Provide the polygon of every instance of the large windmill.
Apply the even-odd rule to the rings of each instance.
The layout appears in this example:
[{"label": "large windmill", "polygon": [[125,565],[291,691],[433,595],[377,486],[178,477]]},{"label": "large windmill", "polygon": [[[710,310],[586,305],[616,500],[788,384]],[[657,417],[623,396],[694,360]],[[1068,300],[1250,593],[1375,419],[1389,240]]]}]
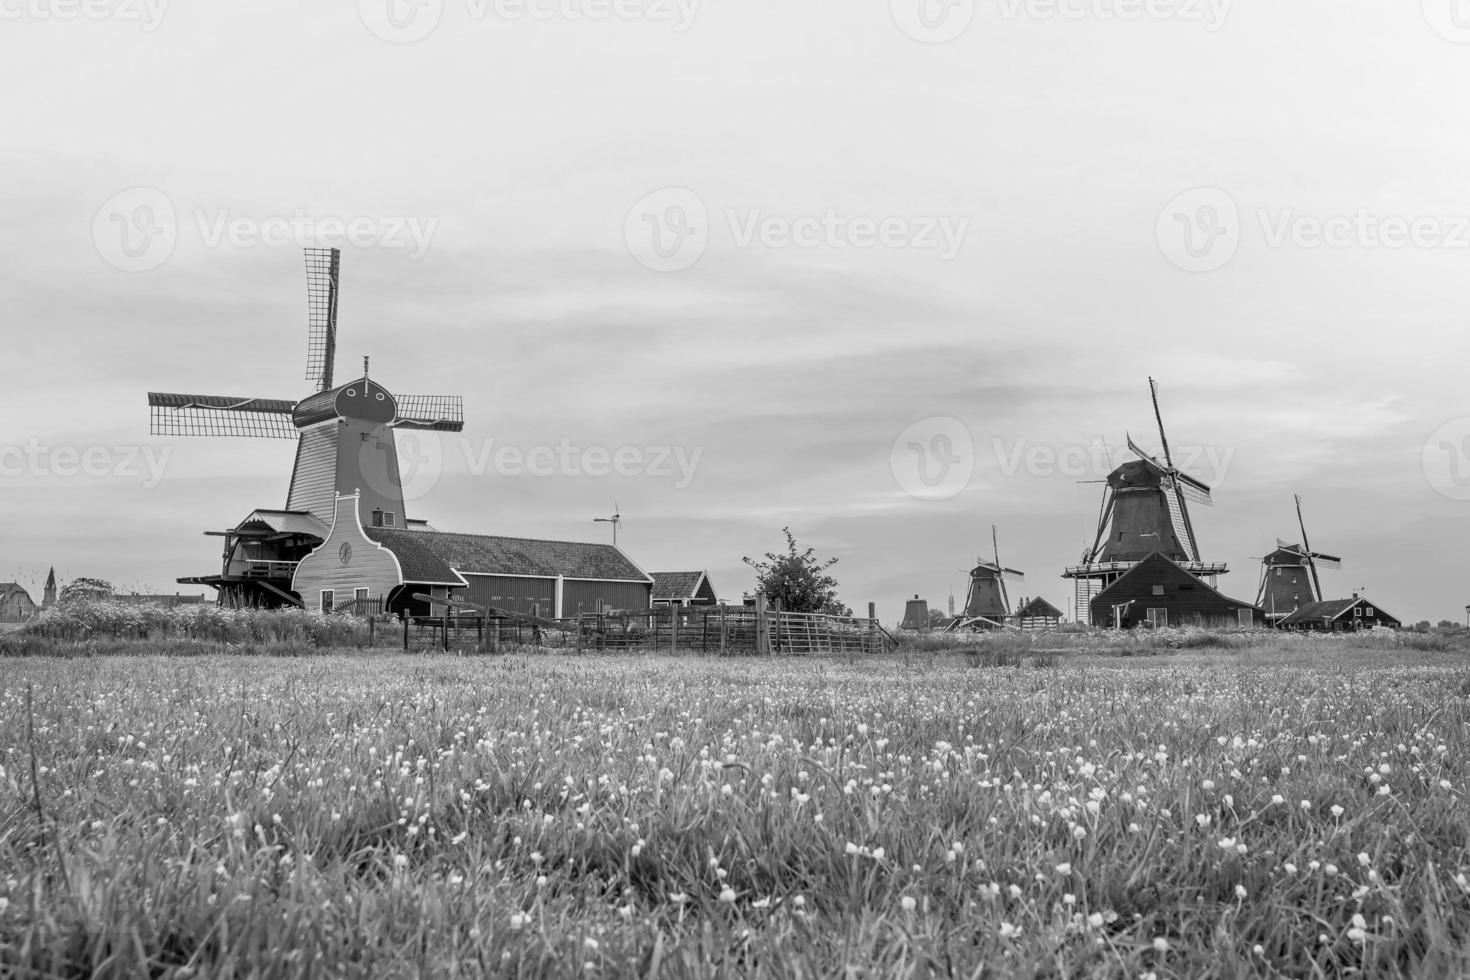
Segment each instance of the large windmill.
[{"label": "large windmill", "polygon": [[308,317],[306,378],[313,392],[299,401],[214,395],[195,395],[149,392],[150,430],[154,435],[296,438],[298,445],[285,511],[309,513],[327,524],[334,519],[334,496],[361,491],[360,515],[365,523],[402,524],[405,508],[394,433],[398,428],[455,432],[463,429],[462,399],[458,396],[396,395],[368,375],[366,357],[363,376],[340,386],[334,386],[339,288],[340,250],[312,248],[306,250]]},{"label": "large windmill", "polygon": [[1006,627],[1011,610],[1006,583],[1007,578],[1023,579],[1023,573],[1004,566],[999,558],[997,529],[992,525],[993,563],[980,559],[970,572],[969,588],[964,612],[949,625],[948,630],[975,629],[998,629]]},{"label": "large windmill", "polygon": [[1212,506],[1210,486],[1187,474],[1174,464],[1159,405],[1157,382],[1148,380],[1163,453],[1162,461],[1144,451],[1129,437],[1126,444],[1138,458],[1119,465],[1108,477],[1094,543],[1083,552],[1081,564],[1066,569],[1064,576],[1076,582],[1076,607],[1079,619],[1088,614],[1092,598],[1139,562],[1158,552],[1213,585],[1216,577],[1229,571],[1224,563],[1206,563],[1201,557],[1189,509],[1190,502]]},{"label": "large windmill", "polygon": [[339,249],[306,249],[308,318],[306,378],[313,392],[298,400],[149,392],[150,432],[162,436],[211,436],[297,439],[298,445],[284,510],[256,510],[246,521],[226,532],[210,532],[224,537],[222,571],[217,575],[179,579],[181,583],[210,585],[218,590],[223,605],[242,605],[297,601],[290,591],[296,565],[326,536],[336,520],[336,497],[357,495],[359,520],[364,526],[403,527],[408,523],[394,431],[401,429],[459,432],[464,427],[460,396],[396,395],[368,375],[367,357],[362,377],[334,386],[340,259]]},{"label": "large windmill", "polygon": [[1311,550],[1302,513],[1301,496],[1295,497],[1297,515],[1302,537],[1302,544],[1289,544],[1277,538],[1277,548],[1262,558],[1262,575],[1257,604],[1266,610],[1268,621],[1275,624],[1300,608],[1323,600],[1318,568],[1341,568],[1341,557]]}]

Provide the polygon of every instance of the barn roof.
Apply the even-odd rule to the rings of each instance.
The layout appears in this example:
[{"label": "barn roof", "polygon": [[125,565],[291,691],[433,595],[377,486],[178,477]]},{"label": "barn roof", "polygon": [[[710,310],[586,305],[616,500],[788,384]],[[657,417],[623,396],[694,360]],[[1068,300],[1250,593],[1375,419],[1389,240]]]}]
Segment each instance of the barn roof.
[{"label": "barn roof", "polygon": [[398,559],[406,582],[425,584],[462,584],[463,580],[442,554],[425,539],[431,537],[430,533],[370,527],[363,530],[368,538],[389,549]]},{"label": "barn roof", "polygon": [[405,576],[421,581],[446,581],[442,578],[420,579],[409,574],[410,561],[440,570],[447,568],[460,574],[503,575],[591,580],[651,582],[650,577],[613,545],[540,540],[416,530],[365,528],[369,537],[393,551],[404,565]]},{"label": "barn roof", "polygon": [[1042,597],[1037,597],[1032,599],[1020,608],[1015,615],[1024,618],[1062,618],[1062,612]]},{"label": "barn roof", "polygon": [[1093,596],[1091,602],[1110,601],[1109,593],[1125,591],[1133,579],[1157,580],[1161,574],[1176,578],[1182,576],[1201,589],[1234,607],[1254,609],[1263,612],[1261,608],[1253,603],[1226,596],[1203,579],[1193,574],[1178,561],[1161,552],[1157,551],[1137,563],[1102,591]]},{"label": "barn roof", "polygon": [[14,592],[18,592],[30,599],[28,591],[17,583],[13,582],[0,582],[0,596],[8,595]]},{"label": "barn roof", "polygon": [[657,572],[651,573],[653,584],[652,600],[656,601],[663,600],[682,600],[695,598],[706,573],[700,571],[690,572]]}]

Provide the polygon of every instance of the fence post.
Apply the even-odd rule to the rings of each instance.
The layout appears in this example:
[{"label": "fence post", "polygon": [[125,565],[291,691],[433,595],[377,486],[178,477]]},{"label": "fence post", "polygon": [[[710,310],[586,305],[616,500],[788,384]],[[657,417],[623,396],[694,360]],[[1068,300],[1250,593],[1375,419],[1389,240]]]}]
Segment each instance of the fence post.
[{"label": "fence post", "polygon": [[445,611],[442,617],[442,648],[444,652],[448,652],[449,648],[449,626],[450,620],[449,607],[445,606]]},{"label": "fence post", "polygon": [[771,641],[772,654],[780,654],[782,647],[782,603],[778,598],[774,603],[773,631]]},{"label": "fence post", "polygon": [[679,608],[671,603],[669,607],[671,624],[670,627],[670,635],[671,643],[670,650],[671,654],[677,654],[678,645],[679,613]]},{"label": "fence post", "polygon": [[763,656],[771,654],[770,625],[767,619],[767,610],[765,597],[762,592],[757,592],[755,600],[756,650],[757,654]]},{"label": "fence post", "polygon": [[721,603],[719,610],[720,631],[719,636],[719,652],[723,657],[726,653],[727,638],[726,625],[726,609],[725,604]]},{"label": "fence post", "polygon": [[866,652],[872,654],[876,645],[877,635],[877,629],[876,604],[870,601],[868,604],[868,641],[866,645]]},{"label": "fence post", "polygon": [[410,617],[405,610],[403,618],[403,649],[408,652],[410,643],[409,638]]}]

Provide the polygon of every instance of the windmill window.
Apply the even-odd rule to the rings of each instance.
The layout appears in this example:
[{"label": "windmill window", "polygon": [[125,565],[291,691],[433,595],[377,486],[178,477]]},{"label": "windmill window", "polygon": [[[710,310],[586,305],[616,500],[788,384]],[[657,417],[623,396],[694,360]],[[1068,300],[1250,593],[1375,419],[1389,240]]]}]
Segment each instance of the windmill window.
[{"label": "windmill window", "polygon": [[1370,617],[1374,617],[1375,613],[1372,607],[1365,607],[1366,616]]},{"label": "windmill window", "polygon": [[1165,586],[1157,584],[1152,586],[1152,594],[1156,596],[1161,596],[1165,594]]},{"label": "windmill window", "polygon": [[326,614],[331,612],[334,602],[334,590],[322,590],[320,594],[320,612]]},{"label": "windmill window", "polygon": [[369,596],[369,590],[366,588],[356,588],[354,591],[354,600],[359,603],[366,602]]},{"label": "windmill window", "polygon": [[378,401],[384,401],[385,397],[383,393],[378,393],[376,397]]},{"label": "windmill window", "polygon": [[393,527],[397,526],[397,517],[395,512],[382,512],[382,526],[387,527]]}]

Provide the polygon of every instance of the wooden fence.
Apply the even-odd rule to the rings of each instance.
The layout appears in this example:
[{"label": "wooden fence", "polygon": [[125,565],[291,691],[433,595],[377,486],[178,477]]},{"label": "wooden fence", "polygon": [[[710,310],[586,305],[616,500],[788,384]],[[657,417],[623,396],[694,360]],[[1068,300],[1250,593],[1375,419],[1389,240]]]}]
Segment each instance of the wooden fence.
[{"label": "wooden fence", "polygon": [[492,611],[465,614],[407,618],[403,624],[404,649],[462,649],[495,650],[511,644],[580,651],[641,649],[721,655],[822,655],[833,654],[864,655],[881,653],[897,643],[875,619],[791,613],[748,606],[661,607],[652,610],[590,613],[559,621]]}]

